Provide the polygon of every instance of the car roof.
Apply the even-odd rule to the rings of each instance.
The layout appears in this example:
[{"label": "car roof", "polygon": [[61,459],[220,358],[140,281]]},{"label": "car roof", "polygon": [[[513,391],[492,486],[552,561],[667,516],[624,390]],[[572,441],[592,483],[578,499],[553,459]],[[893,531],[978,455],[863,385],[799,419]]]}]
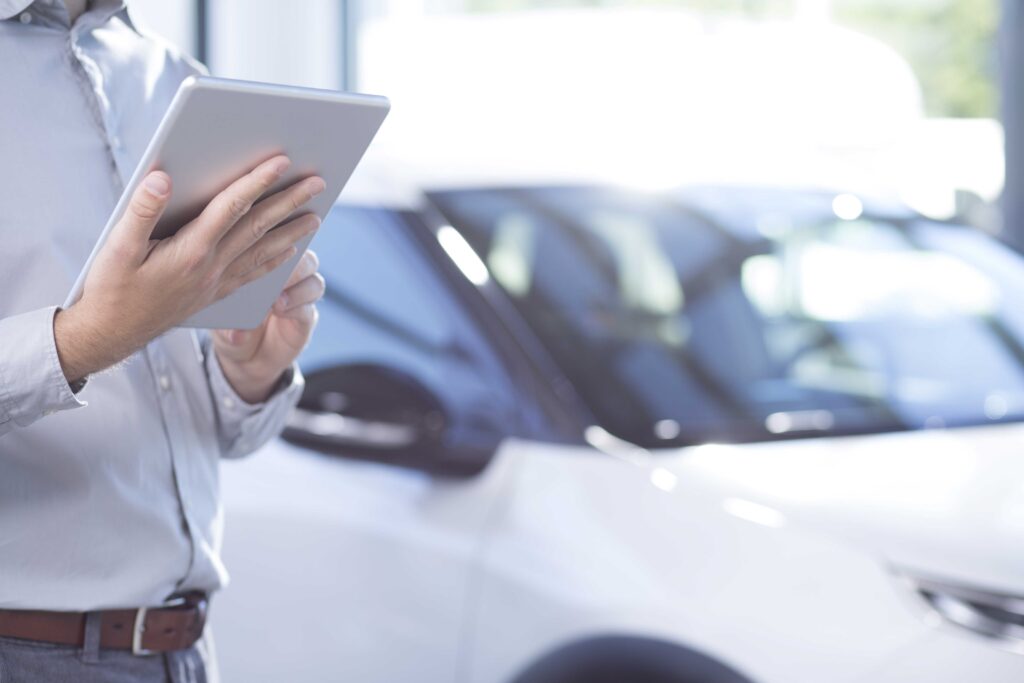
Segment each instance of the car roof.
[{"label": "car roof", "polygon": [[[690,183],[660,191],[741,236],[753,237],[758,223],[782,216],[791,221],[820,220],[822,216],[834,215],[837,199],[855,202],[866,215],[900,221],[922,217],[916,211],[889,195],[866,192],[850,192],[848,188],[819,185],[784,185],[760,183],[723,182],[719,183]],[[453,192],[496,191],[532,189],[577,189],[636,190],[636,186],[617,182],[599,174],[542,174],[526,172],[516,173],[437,174],[430,183],[418,184],[414,174],[406,173],[399,167],[381,168],[371,166],[355,175],[339,201],[339,205],[382,208],[398,211],[418,211],[428,206],[430,194]]]}]

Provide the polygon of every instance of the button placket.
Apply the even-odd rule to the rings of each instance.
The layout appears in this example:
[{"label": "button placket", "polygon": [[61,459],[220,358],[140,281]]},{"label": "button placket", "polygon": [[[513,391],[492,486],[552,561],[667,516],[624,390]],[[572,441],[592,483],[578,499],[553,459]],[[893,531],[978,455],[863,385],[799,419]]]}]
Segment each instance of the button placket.
[{"label": "button placket", "polygon": [[103,81],[99,68],[88,56],[78,42],[80,34],[84,29],[80,21],[71,29],[68,42],[70,59],[96,125],[107,147],[111,182],[118,194],[124,189],[124,183],[114,151],[110,145],[110,138],[108,130],[109,100],[102,89]]},{"label": "button placket", "polygon": [[102,132],[104,142],[108,150],[112,176],[115,185],[123,190],[125,174],[122,167],[125,162],[123,138],[117,133],[119,122],[111,106],[110,100],[104,88],[104,78],[102,70],[79,43],[81,34],[91,28],[77,23],[70,33],[70,46],[71,52],[85,76],[92,94],[92,102],[97,121]]},{"label": "button placket", "polygon": [[185,447],[178,435],[182,425],[181,413],[172,391],[173,383],[165,355],[160,347],[161,340],[157,339],[144,349],[158,388],[158,400],[165,424],[170,454],[174,488],[178,500],[183,531],[188,540],[190,548],[190,558],[184,574],[180,578],[177,584],[182,585],[193,573],[199,553],[198,549],[200,542],[197,536],[197,527],[190,510],[191,500],[188,477],[189,477],[187,458],[183,461]]}]

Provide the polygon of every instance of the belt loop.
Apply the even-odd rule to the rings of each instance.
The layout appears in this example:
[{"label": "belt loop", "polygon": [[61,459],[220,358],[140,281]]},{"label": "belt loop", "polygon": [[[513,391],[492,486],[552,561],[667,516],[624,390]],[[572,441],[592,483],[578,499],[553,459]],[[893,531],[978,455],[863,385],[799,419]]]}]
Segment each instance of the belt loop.
[{"label": "belt loop", "polygon": [[80,655],[81,661],[86,664],[95,664],[99,663],[99,654],[102,630],[102,613],[98,611],[90,611],[85,614],[84,625],[84,633],[83,644]]}]

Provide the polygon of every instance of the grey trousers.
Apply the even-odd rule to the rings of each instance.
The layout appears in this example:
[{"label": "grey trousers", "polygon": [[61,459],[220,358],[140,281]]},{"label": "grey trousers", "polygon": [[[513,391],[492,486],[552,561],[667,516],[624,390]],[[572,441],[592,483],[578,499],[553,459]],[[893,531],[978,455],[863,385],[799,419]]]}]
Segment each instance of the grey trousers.
[{"label": "grey trousers", "polygon": [[170,653],[136,656],[127,651],[98,649],[94,643],[91,647],[87,624],[86,647],[58,645],[0,637],[0,683],[219,683],[212,644],[208,628],[206,635],[191,648]]}]

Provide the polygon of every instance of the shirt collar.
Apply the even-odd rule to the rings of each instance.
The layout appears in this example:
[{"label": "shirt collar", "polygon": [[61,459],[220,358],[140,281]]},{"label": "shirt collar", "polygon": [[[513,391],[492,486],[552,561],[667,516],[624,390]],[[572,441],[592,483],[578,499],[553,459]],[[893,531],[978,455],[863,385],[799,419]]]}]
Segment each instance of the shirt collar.
[{"label": "shirt collar", "polygon": [[[40,0],[0,0],[0,20],[8,19],[24,11],[30,6]],[[125,4],[125,0],[91,0],[88,12],[98,9],[103,9],[106,14],[111,15],[124,8]],[[51,0],[56,3],[63,3],[63,0]]]}]

